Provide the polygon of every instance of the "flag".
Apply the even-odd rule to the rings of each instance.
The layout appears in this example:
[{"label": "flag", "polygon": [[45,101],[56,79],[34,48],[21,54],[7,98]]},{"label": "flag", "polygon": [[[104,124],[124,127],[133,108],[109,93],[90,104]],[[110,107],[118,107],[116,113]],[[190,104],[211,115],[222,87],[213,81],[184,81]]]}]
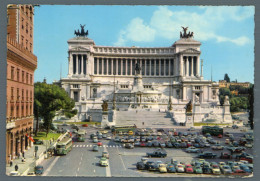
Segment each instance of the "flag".
[{"label": "flag", "polygon": [[32,137],[30,137],[26,132],[26,136],[33,142],[35,142]]}]

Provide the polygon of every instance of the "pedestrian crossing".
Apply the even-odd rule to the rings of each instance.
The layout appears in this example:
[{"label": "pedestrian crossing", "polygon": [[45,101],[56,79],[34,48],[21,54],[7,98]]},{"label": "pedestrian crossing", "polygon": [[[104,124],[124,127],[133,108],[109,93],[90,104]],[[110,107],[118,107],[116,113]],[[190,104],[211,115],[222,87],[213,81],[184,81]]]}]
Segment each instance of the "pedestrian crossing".
[{"label": "pedestrian crossing", "polygon": [[[73,145],[73,148],[86,148],[90,147],[90,148],[94,145],[89,144],[91,145]],[[104,147],[110,148],[114,148],[123,147],[120,145],[103,145],[98,147],[103,147],[106,148]]]}]

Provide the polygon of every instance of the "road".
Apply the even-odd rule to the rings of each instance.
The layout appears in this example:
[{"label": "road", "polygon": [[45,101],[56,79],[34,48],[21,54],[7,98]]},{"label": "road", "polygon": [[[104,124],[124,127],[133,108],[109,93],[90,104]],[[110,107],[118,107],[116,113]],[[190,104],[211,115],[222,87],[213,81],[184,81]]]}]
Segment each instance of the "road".
[{"label": "road", "polygon": [[[87,130],[86,141],[84,142],[74,142],[73,147],[71,152],[64,156],[55,156],[47,160],[44,160],[42,164],[45,169],[43,176],[70,176],[107,177],[115,176],[116,177],[156,177],[160,176],[167,177],[174,177],[191,176],[190,174],[169,174],[171,173],[161,174],[158,172],[140,171],[136,169],[136,163],[141,160],[141,157],[145,156],[147,152],[152,152],[157,148],[141,147],[136,147],[133,149],[128,149],[124,148],[121,144],[110,140],[106,140],[102,139],[103,146],[99,147],[99,152],[93,152],[92,149],[94,144],[90,138],[89,134],[96,133],[97,129],[95,128],[82,128]],[[168,154],[166,158],[148,158],[152,161],[157,161],[170,162],[170,160],[173,156],[176,160],[188,163],[198,156],[194,153],[186,153],[184,149],[169,148],[165,148],[165,150]],[[99,166],[99,160],[103,151],[107,151],[110,155],[108,167],[103,167]],[[238,140],[243,134],[237,130],[229,129],[235,133],[233,133],[236,140]],[[219,156],[221,151],[214,151],[210,148],[206,148],[202,151],[210,151],[215,153]],[[196,175],[192,174],[192,176],[200,177],[208,177],[209,175],[202,174],[200,175]],[[223,138],[217,138],[215,139],[221,141],[224,146],[225,137]],[[219,158],[213,159],[217,162],[224,161],[228,161]],[[246,152],[252,154],[252,149],[248,149]],[[65,129],[70,129],[70,126],[66,126]],[[181,129],[181,131],[187,131],[186,127],[185,129]],[[208,161],[214,161],[209,158]],[[227,150],[224,151],[228,152]]]}]

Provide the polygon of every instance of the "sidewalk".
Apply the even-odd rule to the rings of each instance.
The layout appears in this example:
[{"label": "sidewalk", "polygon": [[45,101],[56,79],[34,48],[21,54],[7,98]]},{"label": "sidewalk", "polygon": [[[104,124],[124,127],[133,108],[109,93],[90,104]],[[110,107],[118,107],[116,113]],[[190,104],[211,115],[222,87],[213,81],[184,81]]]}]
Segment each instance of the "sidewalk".
[{"label": "sidewalk", "polygon": [[6,173],[8,176],[11,171],[15,171],[15,168],[14,168],[17,163],[18,167],[18,172],[21,174],[25,173],[23,172],[28,172],[28,169],[31,168],[33,169],[35,165],[35,161],[34,154],[35,146],[38,146],[37,157],[41,156],[46,150],[46,145],[44,144],[42,145],[36,145],[32,146],[29,150],[25,151],[25,156],[26,162],[22,162],[21,160],[21,156],[20,155],[20,159],[17,158],[13,160],[13,164],[11,168],[9,163],[8,165],[7,163],[6,168]]}]

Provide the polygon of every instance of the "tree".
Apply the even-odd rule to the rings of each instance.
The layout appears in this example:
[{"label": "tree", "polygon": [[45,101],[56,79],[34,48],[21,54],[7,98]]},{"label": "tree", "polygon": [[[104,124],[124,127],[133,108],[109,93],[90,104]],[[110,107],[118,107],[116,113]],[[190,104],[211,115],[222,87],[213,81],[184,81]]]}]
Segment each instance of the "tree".
[{"label": "tree", "polygon": [[38,133],[39,121],[40,113],[41,105],[40,100],[39,102],[37,98],[35,98],[34,101],[34,116],[36,119],[36,126],[35,135],[36,137]]},{"label": "tree", "polygon": [[224,80],[226,80],[226,82],[230,82],[230,78],[229,78],[228,74],[225,74],[224,76]]},{"label": "tree", "polygon": [[35,83],[34,91],[35,97],[35,104],[36,106],[33,113],[39,117],[43,118],[44,124],[43,124],[46,130],[46,136],[48,135],[50,127],[51,127],[52,121],[55,116],[56,111],[62,110],[65,116],[70,118],[75,115],[77,114],[77,110],[73,109],[75,105],[75,102],[68,95],[64,89],[59,87],[59,86],[52,84],[47,84],[46,82],[40,83],[42,82],[39,82]]},{"label": "tree", "polygon": [[248,95],[249,99],[249,124],[252,130],[253,128],[254,130],[254,85],[250,87],[248,91],[249,93],[249,97]]},{"label": "tree", "polygon": [[219,91],[219,96],[220,104],[223,105],[224,101],[226,95],[230,97],[231,97],[231,93],[229,89],[227,88],[220,88]]}]

